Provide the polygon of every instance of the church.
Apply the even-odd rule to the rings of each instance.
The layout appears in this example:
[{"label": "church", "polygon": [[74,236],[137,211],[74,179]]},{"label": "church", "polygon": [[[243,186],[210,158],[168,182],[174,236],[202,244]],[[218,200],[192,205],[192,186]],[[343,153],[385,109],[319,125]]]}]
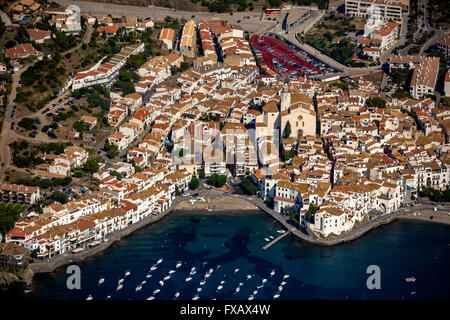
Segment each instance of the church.
[{"label": "church", "polygon": [[285,85],[280,95],[280,99],[279,104],[276,99],[272,99],[265,104],[262,110],[262,114],[257,116],[255,126],[256,134],[256,138],[267,137],[276,137],[273,130],[278,130],[281,138],[297,138],[308,135],[315,136],[316,132],[316,114],[314,107],[313,100],[303,93],[293,93]]}]

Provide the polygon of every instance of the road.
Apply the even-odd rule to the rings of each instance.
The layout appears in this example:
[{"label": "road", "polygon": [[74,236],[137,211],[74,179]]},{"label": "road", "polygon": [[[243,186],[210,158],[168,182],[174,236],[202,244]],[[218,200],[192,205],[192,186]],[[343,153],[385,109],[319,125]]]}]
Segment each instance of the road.
[{"label": "road", "polygon": [[11,160],[11,157],[9,148],[9,144],[14,141],[15,135],[16,134],[14,130],[11,130],[11,123],[15,121],[15,117],[11,117],[12,110],[15,103],[14,101],[16,98],[18,81],[19,83],[21,75],[30,66],[33,64],[20,68],[17,72],[13,73],[12,78],[11,92],[8,98],[8,103],[6,107],[4,117],[1,135],[0,140],[0,161],[5,165],[0,167],[0,180],[4,178],[5,169],[6,169]]},{"label": "road", "polygon": [[0,17],[3,22],[4,22],[6,27],[19,27],[19,25],[18,24],[14,24],[12,23],[10,18],[9,17],[4,11],[0,10]]}]

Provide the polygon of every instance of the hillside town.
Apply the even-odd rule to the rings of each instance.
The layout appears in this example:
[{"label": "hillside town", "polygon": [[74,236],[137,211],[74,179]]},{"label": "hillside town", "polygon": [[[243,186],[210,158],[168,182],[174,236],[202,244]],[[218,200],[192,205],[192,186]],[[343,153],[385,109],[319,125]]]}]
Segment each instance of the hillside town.
[{"label": "hillside town", "polygon": [[[431,192],[439,202],[449,197],[450,171],[450,72],[448,68],[450,32],[433,38],[428,53],[406,54],[393,50],[403,42],[404,15],[409,13],[409,1],[367,0],[345,1],[344,18],[355,17],[367,19],[354,47],[380,64],[362,68],[322,59],[297,46],[298,34],[284,37],[274,29],[263,34],[271,39],[270,45],[259,38],[258,49],[251,40],[253,33],[226,19],[154,19],[89,12],[76,6],[55,7],[31,0],[17,0],[4,10],[26,33],[9,44],[2,40],[1,63],[0,102],[5,108],[0,151],[2,159],[0,191],[2,203],[24,206],[9,228],[1,227],[3,241],[25,248],[38,260],[87,249],[106,241],[110,235],[148,218],[171,210],[173,201],[210,187],[261,199],[270,210],[289,218],[304,232],[325,239],[345,234],[380,216],[391,214]],[[74,43],[59,58],[65,66],[56,63],[53,89],[39,87],[47,76],[39,76],[32,83],[26,70],[48,63],[57,55],[52,44],[66,38]],[[90,56],[81,56],[84,65],[76,65],[70,55],[90,51]],[[47,89],[56,93],[38,105]],[[395,6],[393,17],[385,12],[384,6]],[[328,8],[320,16],[339,15]],[[67,178],[67,184],[55,184]],[[293,24],[289,32],[297,32]]]}]

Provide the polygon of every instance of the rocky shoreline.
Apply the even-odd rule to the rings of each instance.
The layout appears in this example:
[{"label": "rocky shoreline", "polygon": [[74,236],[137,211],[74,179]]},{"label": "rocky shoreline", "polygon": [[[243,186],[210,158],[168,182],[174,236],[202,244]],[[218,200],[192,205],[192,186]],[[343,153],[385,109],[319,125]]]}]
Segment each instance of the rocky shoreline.
[{"label": "rocky shoreline", "polygon": [[34,272],[30,268],[26,268],[26,269],[20,272],[14,273],[4,271],[0,271],[0,290],[6,290],[12,287],[17,286],[27,289],[31,288],[34,276]]}]

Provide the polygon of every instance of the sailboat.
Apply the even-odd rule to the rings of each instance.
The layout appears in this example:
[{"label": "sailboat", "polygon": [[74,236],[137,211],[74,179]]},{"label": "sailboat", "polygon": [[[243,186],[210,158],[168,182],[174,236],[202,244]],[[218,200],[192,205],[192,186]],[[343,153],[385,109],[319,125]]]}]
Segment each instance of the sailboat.
[{"label": "sailboat", "polygon": [[147,300],[153,300],[156,298],[153,296],[149,297],[148,296]]},{"label": "sailboat", "polygon": [[180,293],[177,291],[175,294],[175,298],[179,297]]},{"label": "sailboat", "polygon": [[153,294],[156,294],[160,292],[160,289],[157,289],[153,291]]},{"label": "sailboat", "polygon": [[220,291],[223,287],[224,286],[220,285],[217,287],[217,291]]},{"label": "sailboat", "polygon": [[265,279],[262,279],[262,282],[263,284],[267,282],[267,279],[263,278]]},{"label": "sailboat", "polygon": [[198,297],[200,296],[196,295],[191,299],[193,300],[197,300],[200,298]]},{"label": "sailboat", "polygon": [[159,281],[160,286],[164,286],[164,282],[163,281]]},{"label": "sailboat", "polygon": [[283,279],[286,279],[290,277],[288,274],[285,274],[283,277]]},{"label": "sailboat", "polygon": [[169,275],[163,278],[165,279],[162,280],[166,281],[170,279],[172,277]]},{"label": "sailboat", "polygon": [[280,294],[278,292],[274,295],[274,299],[276,299],[280,297]]},{"label": "sailboat", "polygon": [[171,274],[175,273],[175,270],[171,270],[167,273]]},{"label": "sailboat", "polygon": [[123,287],[123,285],[121,284],[119,284],[116,290],[117,291],[121,290]]}]

